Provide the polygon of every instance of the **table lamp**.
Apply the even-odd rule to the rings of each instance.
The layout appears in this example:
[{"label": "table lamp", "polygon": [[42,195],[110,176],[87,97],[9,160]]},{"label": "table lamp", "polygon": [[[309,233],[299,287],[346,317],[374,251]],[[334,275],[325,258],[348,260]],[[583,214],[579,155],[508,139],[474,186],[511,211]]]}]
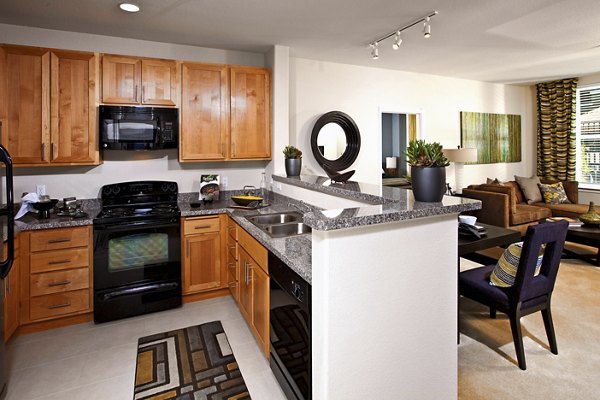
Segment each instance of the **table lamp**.
[{"label": "table lamp", "polygon": [[473,148],[461,148],[459,145],[457,149],[444,149],[443,152],[449,161],[455,163],[455,193],[461,194],[462,192],[463,183],[464,165],[467,162],[473,162],[477,161],[477,149]]}]

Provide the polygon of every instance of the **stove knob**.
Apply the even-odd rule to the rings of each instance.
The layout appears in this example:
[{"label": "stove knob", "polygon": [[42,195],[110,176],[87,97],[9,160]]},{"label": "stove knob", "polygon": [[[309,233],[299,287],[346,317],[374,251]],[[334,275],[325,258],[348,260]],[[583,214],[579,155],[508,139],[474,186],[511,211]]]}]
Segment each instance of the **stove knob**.
[{"label": "stove knob", "polygon": [[113,190],[114,195],[115,194],[118,194],[121,190],[122,189],[118,186],[115,186]]},{"label": "stove knob", "polygon": [[167,192],[169,189],[169,185],[167,183],[163,183],[161,186],[161,190],[164,192]]}]

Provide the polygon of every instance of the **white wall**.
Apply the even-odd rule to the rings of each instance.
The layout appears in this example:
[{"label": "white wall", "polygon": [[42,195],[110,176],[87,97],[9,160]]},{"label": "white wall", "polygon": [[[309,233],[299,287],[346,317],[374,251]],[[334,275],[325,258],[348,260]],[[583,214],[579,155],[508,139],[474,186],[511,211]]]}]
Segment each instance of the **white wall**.
[{"label": "white wall", "polygon": [[[248,162],[178,163],[176,150],[144,152],[121,152],[113,151],[104,153],[104,164],[97,167],[50,167],[16,168],[14,183],[16,197],[19,198],[21,193],[34,191],[37,183],[47,185],[47,193],[53,197],[75,196],[79,198],[97,198],[100,187],[105,184],[146,179],[172,180],[178,182],[180,192],[198,191],[200,174],[217,173],[228,178],[229,183],[228,188],[240,189],[247,184],[258,186],[267,162]],[[263,54],[222,50],[121,38],[0,24],[0,43],[5,43],[131,55],[194,61],[259,66],[265,66],[265,58]]]},{"label": "white wall", "polygon": [[[494,84],[422,74],[325,62],[292,57],[290,61],[290,142],[295,144],[305,152],[303,171],[311,170],[322,175],[323,171],[316,163],[310,151],[310,137],[313,125],[320,116],[328,111],[337,110],[347,113],[354,119],[360,131],[362,142],[358,159],[349,169],[356,169],[355,180],[375,183],[381,179],[381,156],[380,107],[388,111],[423,110],[423,131],[426,139],[440,142],[445,147],[454,147],[460,144],[460,111],[519,114],[522,118],[522,161],[517,163],[473,165],[465,165],[465,183],[479,183],[485,181],[486,177],[497,177],[502,180],[512,178],[514,174],[529,176],[535,172],[536,145],[535,138],[535,108],[534,93],[531,87]],[[447,170],[448,182],[454,184],[454,169],[452,164]]]}]

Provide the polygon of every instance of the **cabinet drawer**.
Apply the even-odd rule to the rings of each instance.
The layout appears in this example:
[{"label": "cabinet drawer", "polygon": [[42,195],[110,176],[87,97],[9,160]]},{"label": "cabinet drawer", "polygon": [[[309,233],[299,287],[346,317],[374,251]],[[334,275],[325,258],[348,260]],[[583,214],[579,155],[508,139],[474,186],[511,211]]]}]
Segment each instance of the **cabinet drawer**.
[{"label": "cabinet drawer", "polygon": [[39,274],[33,274],[30,278],[30,290],[31,296],[38,296],[75,290],[85,289],[89,288],[89,268],[79,268],[71,270],[50,272]]},{"label": "cabinet drawer", "polygon": [[248,233],[244,229],[240,228],[238,230],[238,245],[244,248],[249,255],[255,260],[264,271],[268,273],[268,253],[265,247],[264,247],[255,239]]},{"label": "cabinet drawer", "polygon": [[227,267],[228,273],[234,277],[237,282],[238,278],[239,280],[237,270],[238,272],[237,264],[238,266],[238,261],[235,259],[231,253],[228,253],[227,260]]},{"label": "cabinet drawer", "polygon": [[236,260],[238,260],[239,255],[238,254],[238,243],[232,237],[228,235],[227,238],[227,250],[230,255]]},{"label": "cabinet drawer", "polygon": [[187,218],[184,223],[184,235],[198,234],[202,233],[211,232],[218,232],[220,229],[219,217],[200,218],[196,219],[197,218],[191,219]]},{"label": "cabinet drawer", "polygon": [[227,222],[227,230],[229,237],[230,237],[235,241],[239,240],[238,239],[238,226],[236,222],[230,217],[228,217]]},{"label": "cabinet drawer", "polygon": [[56,229],[50,229],[32,233],[30,237],[30,250],[33,252],[40,251],[61,249],[88,246],[89,242],[88,227],[78,227],[80,228]]},{"label": "cabinet drawer", "polygon": [[36,253],[31,253],[30,263],[31,273],[35,273],[68,269],[72,268],[87,267],[89,264],[89,250],[87,247],[84,248],[51,251]]},{"label": "cabinet drawer", "polygon": [[73,291],[62,293],[58,293],[35,297],[31,298],[30,307],[30,319],[34,320],[53,317],[67,314],[89,310],[90,306],[89,289]]}]

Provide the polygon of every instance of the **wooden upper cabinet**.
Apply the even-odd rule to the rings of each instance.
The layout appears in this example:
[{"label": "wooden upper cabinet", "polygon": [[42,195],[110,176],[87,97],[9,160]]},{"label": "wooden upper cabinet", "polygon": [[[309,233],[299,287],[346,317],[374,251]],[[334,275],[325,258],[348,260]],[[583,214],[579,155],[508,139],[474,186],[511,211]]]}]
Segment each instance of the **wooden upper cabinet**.
[{"label": "wooden upper cabinet", "polygon": [[50,145],[50,161],[57,163],[79,163],[90,164],[99,162],[99,149],[96,124],[95,109],[96,102],[95,89],[96,57],[91,53],[52,51],[50,60],[51,64],[50,110],[51,114]]},{"label": "wooden upper cabinet", "polygon": [[134,104],[138,104],[138,94],[140,82],[141,64],[141,59],[122,56],[103,55],[102,60],[102,101],[105,103]]},{"label": "wooden upper cabinet", "polygon": [[178,86],[177,83],[176,62],[170,60],[148,59],[142,59],[141,64],[142,71],[141,76],[142,80],[141,89],[141,103],[153,105],[176,105],[176,94]]},{"label": "wooden upper cabinet", "polygon": [[48,92],[49,82],[50,54],[47,49],[31,47],[13,46],[0,46],[0,114],[2,125],[2,135],[0,139],[11,155],[14,164],[40,164],[49,161],[46,157],[49,134]]},{"label": "wooden upper cabinet", "polygon": [[180,146],[180,161],[219,160],[224,160],[227,156],[226,152],[229,127],[228,101],[229,99],[227,66],[196,63],[182,63],[182,91],[180,113],[181,123]]},{"label": "wooden upper cabinet", "polygon": [[92,165],[100,163],[98,146],[96,120],[96,57],[94,53],[67,51],[21,46],[0,45],[0,119],[2,123],[2,135],[1,140],[11,155],[15,165],[31,166],[42,165]]},{"label": "wooden upper cabinet", "polygon": [[271,107],[270,70],[266,68],[240,67],[230,67],[230,88],[231,96],[230,115],[231,159],[271,159]]},{"label": "wooden upper cabinet", "polygon": [[102,62],[102,102],[118,104],[138,104],[172,106],[176,105],[177,89],[177,81],[176,62],[173,60],[151,59],[111,55],[103,55]]}]

